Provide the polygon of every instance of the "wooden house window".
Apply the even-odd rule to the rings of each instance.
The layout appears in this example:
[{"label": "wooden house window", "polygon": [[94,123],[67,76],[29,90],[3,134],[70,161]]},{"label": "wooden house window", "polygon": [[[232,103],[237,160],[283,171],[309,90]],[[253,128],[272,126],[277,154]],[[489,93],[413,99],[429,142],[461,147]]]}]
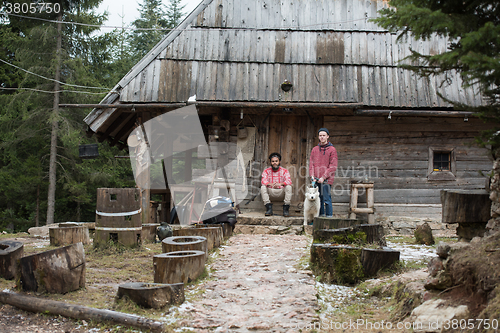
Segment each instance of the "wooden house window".
[{"label": "wooden house window", "polygon": [[454,150],[453,148],[431,147],[429,149],[429,157],[428,174],[427,176],[428,180],[456,180],[456,166]]},{"label": "wooden house window", "polygon": [[451,171],[451,152],[434,152],[433,161],[433,171]]}]

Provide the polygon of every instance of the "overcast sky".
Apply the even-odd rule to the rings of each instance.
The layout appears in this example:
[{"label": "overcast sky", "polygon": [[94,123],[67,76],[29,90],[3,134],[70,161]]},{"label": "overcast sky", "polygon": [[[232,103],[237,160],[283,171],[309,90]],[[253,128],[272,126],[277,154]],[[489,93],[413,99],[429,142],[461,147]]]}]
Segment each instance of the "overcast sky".
[{"label": "overcast sky", "polygon": [[[123,16],[123,21],[125,26],[129,25],[129,24],[140,16],[138,9],[139,7],[138,2],[142,3],[142,0],[123,0],[119,1],[113,0],[103,0],[103,1],[98,9],[98,13],[103,13],[106,9],[109,13],[109,18],[105,25],[106,26],[115,26],[122,27],[122,20],[121,16]],[[181,3],[187,5],[184,9],[184,14],[188,14],[203,0],[182,0]],[[168,0],[162,0],[164,5],[168,5]]]}]

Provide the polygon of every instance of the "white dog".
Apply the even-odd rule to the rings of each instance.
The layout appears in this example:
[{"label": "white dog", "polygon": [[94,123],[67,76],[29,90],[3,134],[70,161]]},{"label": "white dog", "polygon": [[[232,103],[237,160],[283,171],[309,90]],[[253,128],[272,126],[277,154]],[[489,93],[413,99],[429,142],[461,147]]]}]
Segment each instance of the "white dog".
[{"label": "white dog", "polygon": [[315,217],[319,216],[320,208],[320,203],[319,192],[317,187],[312,188],[308,187],[305,194],[304,209],[304,225],[307,225],[314,220]]}]

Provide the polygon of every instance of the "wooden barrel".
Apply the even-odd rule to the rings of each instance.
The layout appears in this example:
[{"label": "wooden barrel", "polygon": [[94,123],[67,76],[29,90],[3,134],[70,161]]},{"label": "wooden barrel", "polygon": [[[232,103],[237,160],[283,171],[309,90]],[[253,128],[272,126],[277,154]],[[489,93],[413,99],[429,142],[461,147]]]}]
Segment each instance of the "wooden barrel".
[{"label": "wooden barrel", "polygon": [[205,265],[205,252],[201,251],[175,251],[177,252],[162,253],[153,257],[154,273],[154,283],[165,283],[169,284],[180,283],[187,283],[193,281],[203,273]]},{"label": "wooden barrel", "polygon": [[175,236],[171,237],[168,237],[162,240],[162,252],[164,253],[182,251],[189,251],[193,250],[202,251],[207,253],[207,240],[205,237],[197,236]]},{"label": "wooden barrel", "polygon": [[95,235],[94,243],[98,244],[105,244],[111,241],[127,246],[136,246],[141,244],[142,234],[141,209],[140,190],[136,188],[98,188],[97,193],[96,218]]}]

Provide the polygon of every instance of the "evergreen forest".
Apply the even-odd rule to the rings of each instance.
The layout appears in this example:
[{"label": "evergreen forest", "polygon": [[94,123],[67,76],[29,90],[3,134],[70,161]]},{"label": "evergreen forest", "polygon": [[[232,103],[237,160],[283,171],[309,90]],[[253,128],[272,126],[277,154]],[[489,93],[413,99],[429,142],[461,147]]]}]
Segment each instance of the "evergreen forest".
[{"label": "evergreen forest", "polygon": [[[106,27],[107,12],[98,13],[97,8],[102,0],[62,0],[51,3],[50,8],[37,1],[18,0],[14,2],[2,0],[0,4],[0,231],[21,232],[31,227],[66,221],[95,221],[96,189],[103,187],[135,187],[129,159],[116,156],[128,156],[128,152],[97,141],[95,137],[87,137],[84,117],[90,112],[91,108],[59,108],[58,104],[84,104],[99,103],[124,75],[158,42],[173,28],[178,25],[184,15],[180,0],[143,0],[139,2],[139,17],[131,25],[112,29]],[[98,143],[98,158],[80,158],[79,146]]]}]

